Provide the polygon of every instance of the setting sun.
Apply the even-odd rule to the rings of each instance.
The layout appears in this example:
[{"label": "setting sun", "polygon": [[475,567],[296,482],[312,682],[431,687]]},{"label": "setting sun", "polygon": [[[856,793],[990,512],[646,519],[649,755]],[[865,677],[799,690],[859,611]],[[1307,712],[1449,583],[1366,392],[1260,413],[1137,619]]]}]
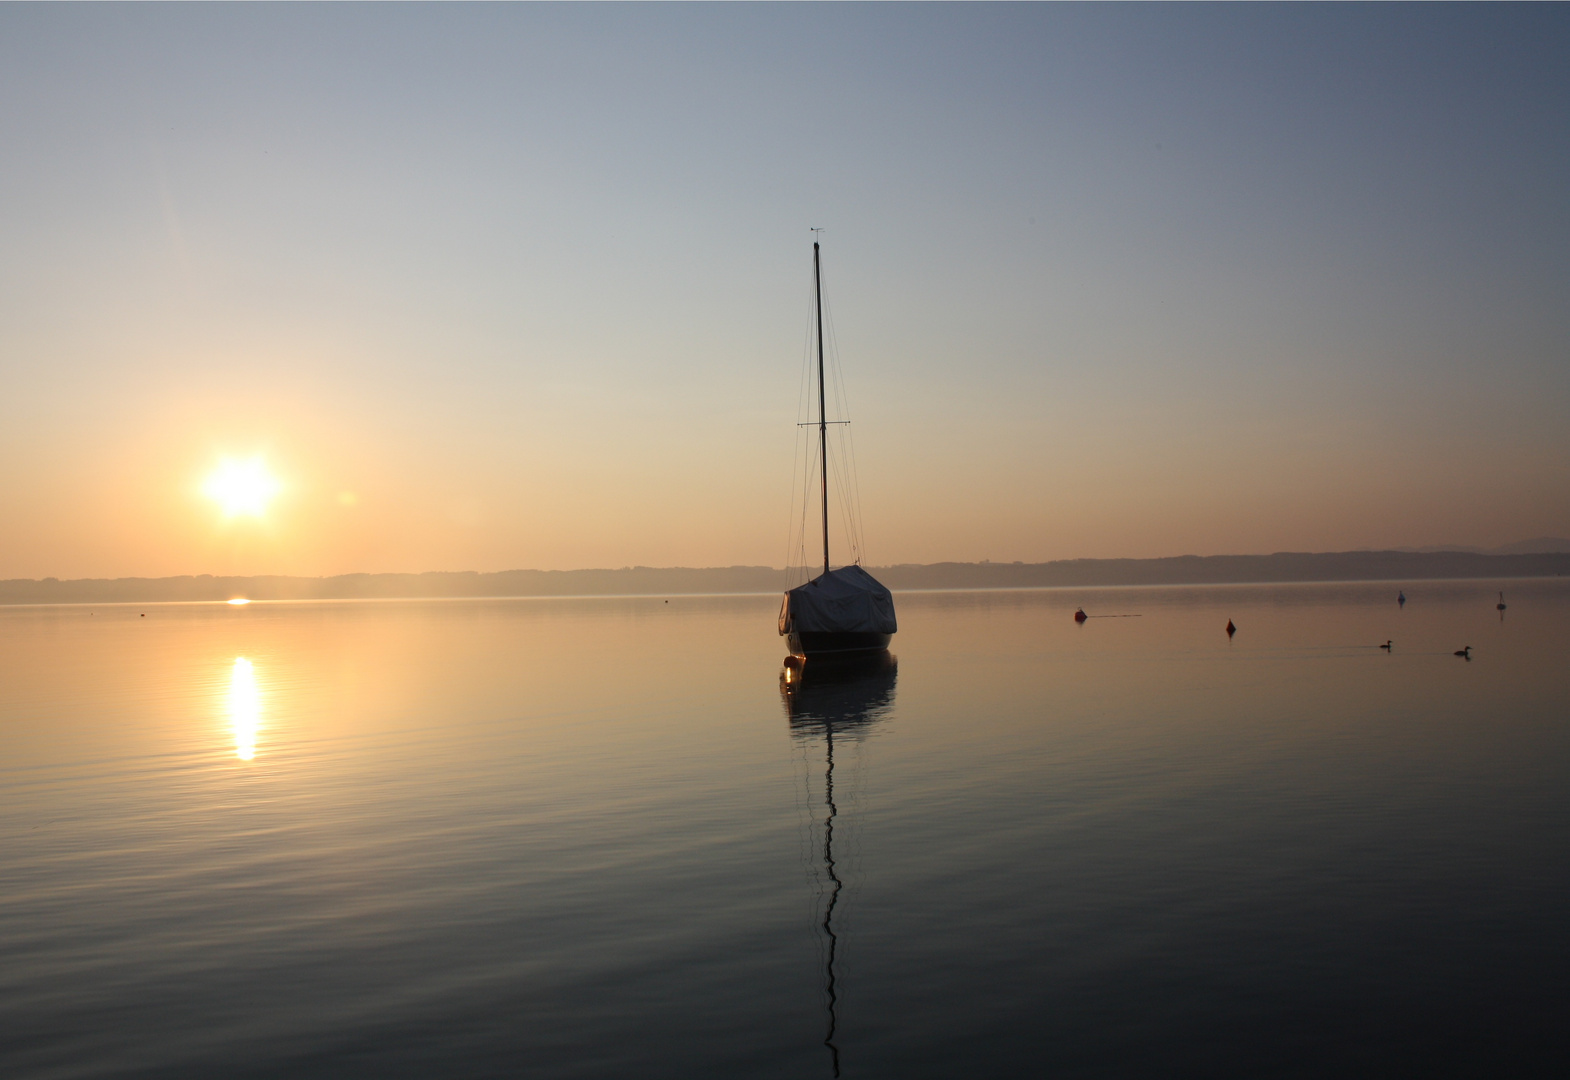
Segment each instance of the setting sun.
[{"label": "setting sun", "polygon": [[267,470],[264,460],[259,456],[243,461],[225,458],[208,478],[202,488],[203,494],[217,502],[228,517],[245,516],[261,517],[265,512],[269,501],[279,490],[280,484]]}]

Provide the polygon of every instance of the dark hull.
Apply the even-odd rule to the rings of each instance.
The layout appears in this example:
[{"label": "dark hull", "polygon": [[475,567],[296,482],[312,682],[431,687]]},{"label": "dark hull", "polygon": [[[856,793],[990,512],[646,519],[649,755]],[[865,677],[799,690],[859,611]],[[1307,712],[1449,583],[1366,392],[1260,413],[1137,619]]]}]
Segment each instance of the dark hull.
[{"label": "dark hull", "polygon": [[786,635],[787,645],[792,655],[805,656],[871,652],[887,649],[891,639],[891,634],[868,632],[792,632]]}]

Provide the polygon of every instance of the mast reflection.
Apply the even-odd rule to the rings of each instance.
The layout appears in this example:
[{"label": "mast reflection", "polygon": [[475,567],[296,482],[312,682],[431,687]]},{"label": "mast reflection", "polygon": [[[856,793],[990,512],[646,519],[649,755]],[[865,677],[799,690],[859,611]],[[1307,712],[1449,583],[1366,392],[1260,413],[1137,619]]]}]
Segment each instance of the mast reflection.
[{"label": "mast reflection", "polygon": [[236,745],[236,756],[245,761],[253,760],[255,754],[256,740],[260,725],[260,695],[256,684],[253,665],[250,660],[242,657],[235,659],[231,674],[228,704]]},{"label": "mast reflection", "polygon": [[780,675],[781,694],[793,737],[806,740],[822,735],[825,747],[825,803],[827,814],[823,829],[823,863],[830,886],[821,925],[826,943],[825,986],[827,1024],[824,1046],[829,1050],[834,1077],[841,1075],[839,1049],[835,1040],[837,1028],[837,996],[836,967],[838,939],[832,922],[843,886],[834,856],[834,828],[838,811],[834,784],[836,736],[854,739],[891,712],[897,676],[897,659],[886,651],[850,659],[790,657]]}]

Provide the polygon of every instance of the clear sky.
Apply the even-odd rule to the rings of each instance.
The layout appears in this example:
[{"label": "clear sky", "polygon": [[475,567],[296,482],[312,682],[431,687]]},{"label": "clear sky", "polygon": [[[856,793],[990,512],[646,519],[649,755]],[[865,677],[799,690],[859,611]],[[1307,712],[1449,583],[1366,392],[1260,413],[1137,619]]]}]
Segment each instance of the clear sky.
[{"label": "clear sky", "polygon": [[[1261,552],[1458,543],[1487,546],[1570,530],[1570,7],[1436,6],[145,6],[2,6],[0,18],[0,578],[784,563],[803,338],[809,318],[810,226],[821,226],[831,304],[856,432],[868,563]],[[212,495],[216,468],[247,469],[259,458],[278,489],[259,515]]]}]

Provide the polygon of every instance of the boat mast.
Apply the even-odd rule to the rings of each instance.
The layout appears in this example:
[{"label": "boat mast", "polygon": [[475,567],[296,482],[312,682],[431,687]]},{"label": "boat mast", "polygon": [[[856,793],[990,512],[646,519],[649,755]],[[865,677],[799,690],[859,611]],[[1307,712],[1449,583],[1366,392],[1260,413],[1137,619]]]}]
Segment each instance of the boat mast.
[{"label": "boat mast", "polygon": [[816,307],[820,428],[820,480],[824,573],[829,574],[828,513],[827,488],[825,385],[824,375],[823,330],[819,244],[814,241],[814,270]]}]

